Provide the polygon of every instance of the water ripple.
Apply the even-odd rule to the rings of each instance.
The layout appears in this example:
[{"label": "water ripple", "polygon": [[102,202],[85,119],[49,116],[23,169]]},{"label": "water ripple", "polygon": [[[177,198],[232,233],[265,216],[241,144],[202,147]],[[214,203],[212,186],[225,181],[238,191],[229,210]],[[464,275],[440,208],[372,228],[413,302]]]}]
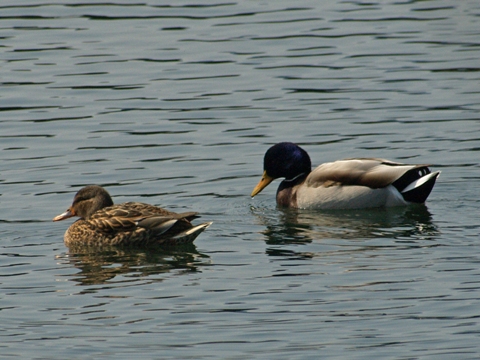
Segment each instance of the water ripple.
[{"label": "water ripple", "polygon": [[[478,222],[479,194],[478,83],[478,5],[473,1],[450,3],[444,1],[383,3],[306,1],[297,6],[286,2],[122,3],[56,2],[35,1],[0,5],[2,24],[2,79],[0,89],[0,151],[1,317],[4,356],[23,358],[159,358],[277,358],[327,358],[397,358],[478,357]],[[275,207],[275,184],[254,199],[248,196],[261,175],[264,151],[274,143],[285,140],[297,142],[308,150],[314,164],[356,156],[432,164],[443,172],[426,206],[402,209],[337,212],[286,211]],[[198,211],[214,224],[189,247],[177,249],[67,249],[61,239],[70,222],[52,223],[51,218],[66,209],[81,186],[96,183],[108,188],[115,202],[144,201],[176,211]]]}]

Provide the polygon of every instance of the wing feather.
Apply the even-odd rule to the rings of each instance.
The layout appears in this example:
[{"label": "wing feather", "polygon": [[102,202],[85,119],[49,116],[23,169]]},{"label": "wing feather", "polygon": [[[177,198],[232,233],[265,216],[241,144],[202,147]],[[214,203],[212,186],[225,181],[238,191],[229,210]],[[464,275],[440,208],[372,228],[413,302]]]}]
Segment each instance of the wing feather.
[{"label": "wing feather", "polygon": [[426,165],[407,165],[376,158],[361,158],[357,159],[351,159],[341,160],[320,165],[310,173],[306,180],[306,185],[312,187],[339,185],[355,185],[366,186],[373,189],[386,187],[398,179],[409,170],[419,167],[422,167]]}]

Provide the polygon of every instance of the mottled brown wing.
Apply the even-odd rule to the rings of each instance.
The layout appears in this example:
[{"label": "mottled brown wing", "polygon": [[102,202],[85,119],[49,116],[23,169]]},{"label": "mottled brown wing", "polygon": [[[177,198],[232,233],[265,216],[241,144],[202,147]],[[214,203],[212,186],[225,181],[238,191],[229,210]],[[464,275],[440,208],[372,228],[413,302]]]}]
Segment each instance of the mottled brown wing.
[{"label": "mottled brown wing", "polygon": [[133,213],[137,212],[140,213],[147,215],[172,215],[176,214],[176,213],[169,211],[160,207],[148,204],[136,202],[125,202],[127,203],[120,204],[121,208],[125,210],[127,210]]},{"label": "mottled brown wing", "polygon": [[110,216],[112,217],[91,218],[88,222],[98,231],[105,233],[113,233],[118,232],[133,231],[137,226],[138,222],[144,218],[140,216],[134,217]]},{"label": "mottled brown wing", "polygon": [[189,212],[178,214],[152,205],[135,202],[129,202],[105,208],[95,213],[89,220],[98,230],[105,233],[122,232],[132,231],[139,227],[155,232],[164,232],[162,224],[166,224],[170,219],[181,220],[175,227],[182,229],[191,227],[190,220],[197,217],[196,212]]},{"label": "mottled brown wing", "polygon": [[[107,211],[111,212],[117,216],[129,217],[142,216],[142,215],[146,217],[153,216],[169,216],[176,219],[183,219],[192,220],[198,217],[197,212],[191,212],[177,213],[155,206],[148,204],[136,202],[128,202],[115,206],[109,207]],[[117,211],[124,212],[123,214]]]}]

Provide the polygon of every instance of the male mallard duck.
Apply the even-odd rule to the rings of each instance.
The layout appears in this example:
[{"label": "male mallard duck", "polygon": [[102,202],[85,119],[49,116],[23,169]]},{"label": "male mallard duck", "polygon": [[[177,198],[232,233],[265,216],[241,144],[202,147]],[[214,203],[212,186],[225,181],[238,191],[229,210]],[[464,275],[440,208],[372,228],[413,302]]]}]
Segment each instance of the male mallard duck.
[{"label": "male mallard duck", "polygon": [[77,192],[70,208],[65,212],[55,217],[52,221],[58,221],[75,216],[81,217],[69,227],[64,236],[65,245],[85,245],[89,246],[110,245],[136,246],[153,244],[164,245],[172,245],[190,243],[203,231],[210,226],[211,222],[193,226],[190,221],[198,217],[196,212],[176,213],[151,205],[137,202],[130,202],[114,205],[109,193],[103,187],[92,185],[83,188]]},{"label": "male mallard duck", "polygon": [[261,180],[250,195],[255,196],[276,178],[285,178],[279,186],[276,197],[278,206],[297,208],[314,209],[352,209],[378,207],[400,206],[415,203],[424,203],[431,191],[440,172],[431,172],[427,165],[408,165],[377,158],[364,158],[348,159],[322,164],[312,171],[310,158],[306,151],[295,144],[287,142],[282,142],[271,147],[266,153],[264,159],[264,172]]}]

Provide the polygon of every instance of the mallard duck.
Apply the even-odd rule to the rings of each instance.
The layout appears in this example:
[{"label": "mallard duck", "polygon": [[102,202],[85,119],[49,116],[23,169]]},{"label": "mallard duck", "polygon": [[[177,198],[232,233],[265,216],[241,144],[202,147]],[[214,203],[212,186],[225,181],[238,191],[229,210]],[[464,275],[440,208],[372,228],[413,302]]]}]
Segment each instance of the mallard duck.
[{"label": "mallard duck", "polygon": [[312,170],[310,157],[306,151],[294,143],[282,142],[270,147],[264,156],[264,170],[262,178],[252,192],[252,198],[256,195],[275,179],[280,178],[286,178],[280,183],[276,196],[277,204],[282,207],[313,209],[351,209],[399,206],[415,203],[424,203],[429,195],[440,172],[431,172],[427,165],[408,165],[377,158],[362,158],[348,159],[325,163]]},{"label": "mallard duck", "polygon": [[197,212],[176,213],[148,204],[136,202],[130,202],[114,205],[109,193],[102,186],[92,185],[80,189],[76,194],[72,204],[67,211],[55,217],[52,221],[60,221],[75,216],[81,217],[69,227],[64,236],[64,241],[67,246],[74,245],[82,245],[91,246],[108,245],[137,246],[154,244],[161,245],[173,245],[191,243],[203,231],[210,226],[212,222],[208,222],[193,226],[190,221],[198,217]]}]

